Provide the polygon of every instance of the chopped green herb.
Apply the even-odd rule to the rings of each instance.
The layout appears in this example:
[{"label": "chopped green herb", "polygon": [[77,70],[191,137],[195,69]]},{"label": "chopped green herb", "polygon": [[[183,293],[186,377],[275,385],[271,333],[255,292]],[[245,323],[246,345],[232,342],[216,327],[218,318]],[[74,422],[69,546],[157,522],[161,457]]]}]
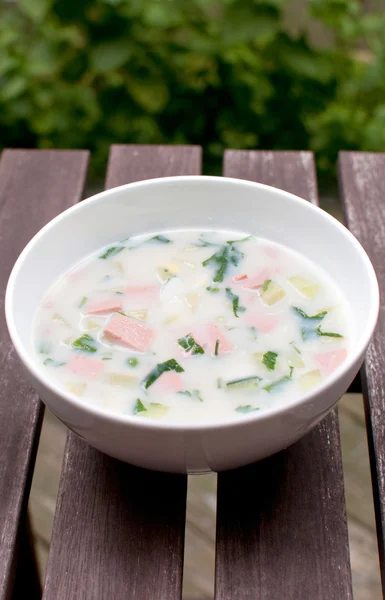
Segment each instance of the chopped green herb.
[{"label": "chopped green herb", "polygon": [[211,242],[208,241],[203,238],[203,234],[201,234],[197,243],[193,244],[195,246],[199,247],[218,246],[218,244]]},{"label": "chopped green herb", "polygon": [[205,288],[207,289],[206,290],[212,293],[218,293],[220,290],[220,288],[216,287],[209,286]]},{"label": "chopped green herb", "polygon": [[260,408],[258,407],[254,407],[251,405],[239,405],[235,410],[240,413],[247,413],[260,410]]},{"label": "chopped green herb", "polygon": [[124,246],[114,246],[109,248],[98,258],[103,259],[105,259],[104,260],[116,255],[124,249]]},{"label": "chopped green herb", "polygon": [[78,306],[78,308],[82,308],[85,304],[86,303],[88,298],[85,296],[84,295],[80,302]]},{"label": "chopped green herb", "polygon": [[123,292],[119,291],[114,290],[116,291],[113,292],[117,295],[124,295]]},{"label": "chopped green herb", "polygon": [[302,309],[293,306],[293,311],[294,309],[296,315],[300,320],[302,326],[301,329],[301,333],[303,341],[307,341],[312,339],[320,335],[318,330],[320,323],[327,314],[327,311],[322,311],[314,315],[310,316],[305,313]]},{"label": "chopped green herb", "polygon": [[226,388],[235,389],[245,388],[248,389],[255,389],[258,385],[261,380],[261,378],[257,376],[250,376],[252,377],[243,378],[235,380],[230,381],[226,383]]},{"label": "chopped green herb", "polygon": [[187,352],[191,352],[192,355],[200,354],[204,354],[204,350],[194,339],[191,335],[192,334],[187,334],[187,335],[179,339],[178,340],[178,344]]},{"label": "chopped green herb", "polygon": [[262,288],[262,292],[266,292],[267,291],[269,286],[272,281],[273,280],[267,279],[269,280],[265,280],[265,281]]},{"label": "chopped green herb", "polygon": [[316,331],[317,331],[318,335],[321,336],[336,338],[343,338],[343,335],[337,333],[331,332],[325,332],[321,331],[320,326],[319,326]]},{"label": "chopped green herb", "polygon": [[244,255],[237,247],[231,244],[223,246],[213,255],[201,263],[205,266],[212,264],[217,266],[216,272],[213,281],[216,282],[222,282],[226,273],[227,273],[229,266],[232,265],[237,266]]},{"label": "chopped green herb", "polygon": [[289,382],[292,378],[293,367],[290,367],[290,374],[279,379],[264,387],[263,389],[268,392],[277,391],[279,391],[279,388]]},{"label": "chopped green herb", "polygon": [[172,358],[168,360],[163,363],[158,363],[143,380],[142,383],[145,389],[147,389],[164,373],[168,371],[174,371],[178,373],[184,372],[184,369],[180,366],[176,360]]},{"label": "chopped green herb", "polygon": [[305,320],[316,320],[320,321],[327,315],[327,311],[322,311],[312,316],[307,315],[302,309],[293,306],[294,311]]},{"label": "chopped green herb", "polygon": [[142,401],[138,398],[135,404],[133,414],[138,414],[142,412],[146,412],[147,410],[145,406],[143,405]]},{"label": "chopped green herb", "polygon": [[266,367],[268,370],[273,371],[275,368],[276,364],[276,360],[278,356],[278,354],[272,351],[268,351],[263,355],[262,362]]},{"label": "chopped green herb", "polygon": [[156,241],[154,242],[159,242],[163,244],[167,244],[172,243],[170,239],[165,236],[160,234],[153,237],[148,240],[149,242]]},{"label": "chopped green herb", "polygon": [[183,390],[185,391],[181,391],[177,392],[178,394],[186,396],[192,398],[197,398],[200,402],[204,402],[203,398],[200,395],[200,391],[198,390],[194,390],[191,392],[187,390]]},{"label": "chopped green herb", "polygon": [[42,354],[46,355],[50,353],[51,349],[51,345],[50,343],[45,341],[46,342],[41,342],[41,344],[39,346],[39,353]]},{"label": "chopped green herb", "polygon": [[65,365],[67,363],[63,362],[59,362],[55,361],[51,358],[47,358],[43,363],[45,366],[60,367]]},{"label": "chopped green herb", "polygon": [[255,236],[253,235],[249,235],[249,236],[237,240],[233,240],[227,241],[227,245],[228,244],[240,243],[245,242],[251,239],[254,239]]},{"label": "chopped green herb", "polygon": [[226,288],[226,294],[230,301],[232,302],[233,310],[235,317],[239,318],[238,312],[243,312],[247,309],[243,306],[239,306],[239,296],[235,295],[232,291],[231,288]]},{"label": "chopped green herb", "polygon": [[84,352],[93,353],[97,351],[97,342],[88,334],[84,334],[75,340],[72,344],[72,348],[76,351],[80,351]]},{"label": "chopped green herb", "polygon": [[293,349],[299,354],[301,354],[301,352],[298,348],[294,343],[293,341],[289,344],[292,345]]},{"label": "chopped green herb", "polygon": [[136,357],[131,357],[133,358],[127,359],[127,364],[131,367],[135,367],[137,366],[139,361],[138,360]]},{"label": "chopped green herb", "polygon": [[256,327],[252,326],[251,328],[250,326],[250,329],[253,339],[257,340],[257,331]]},{"label": "chopped green herb", "polygon": [[217,356],[218,356],[219,350],[219,345],[220,341],[221,340],[217,339],[215,345],[214,355]]}]

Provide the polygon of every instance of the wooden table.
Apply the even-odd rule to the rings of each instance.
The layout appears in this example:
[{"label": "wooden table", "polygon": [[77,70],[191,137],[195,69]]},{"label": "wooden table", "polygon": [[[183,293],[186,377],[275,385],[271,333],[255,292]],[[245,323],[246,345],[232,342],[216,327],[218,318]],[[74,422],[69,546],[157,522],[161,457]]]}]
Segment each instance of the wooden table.
[{"label": "wooden table", "polygon": [[[73,434],[68,433],[44,589],[40,589],[27,518],[27,504],[44,407],[25,381],[5,327],[2,309],[1,345],[0,456],[0,600],[19,599],[70,600],[172,600],[181,599],[187,476],[152,473],[119,462],[97,452]],[[333,411],[314,431],[287,450],[258,464],[218,475],[216,562],[216,600],[345,600],[353,598],[337,409]],[[6,150],[0,160],[1,278],[3,289],[18,253],[37,230],[54,216],[83,198],[89,156],[87,151]],[[385,154],[342,152],[339,159],[339,177],[346,222],[368,252],[376,268],[382,294],[385,286]],[[385,316],[382,308],[378,326],[361,373],[366,410],[382,577],[384,583],[385,476],[384,392]],[[226,151],[222,174],[277,186],[317,204],[317,187],[313,156],[310,152]],[[111,146],[105,188],[149,178],[201,173],[202,150],[195,146],[126,146]]]}]

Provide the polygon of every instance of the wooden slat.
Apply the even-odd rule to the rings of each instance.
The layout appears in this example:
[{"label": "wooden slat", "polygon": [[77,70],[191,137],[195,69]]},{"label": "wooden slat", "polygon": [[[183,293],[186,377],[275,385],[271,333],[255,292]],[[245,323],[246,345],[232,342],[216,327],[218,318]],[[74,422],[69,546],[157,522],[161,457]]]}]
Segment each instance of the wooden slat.
[{"label": "wooden slat", "polygon": [[[315,430],[291,447],[275,456],[254,465],[218,476],[216,591],[216,600],[347,600],[352,598],[351,578],[337,410],[334,410]],[[228,176],[245,178],[282,188],[317,203],[317,194],[313,158],[310,152],[260,152],[228,151],[225,155],[224,174]]]},{"label": "wooden slat", "polygon": [[365,406],[376,516],[383,592],[385,598],[385,558],[384,554],[385,538],[385,430],[384,426],[385,404],[385,371],[384,367],[385,347],[385,180],[385,153],[340,152],[339,161],[339,172],[346,223],[351,231],[359,240],[367,252],[375,268],[379,282],[381,304],[379,320],[375,333],[367,353],[367,357],[361,372]]},{"label": "wooden slat", "polygon": [[[104,600],[110,598],[116,600],[175,600],[181,597],[187,480],[185,476],[171,475],[149,472],[119,462],[101,454],[70,433],[67,441],[46,577],[44,600]],[[114,146],[111,151],[106,186],[110,187],[150,177],[160,177],[164,175],[200,174],[200,148],[182,147],[166,147]]]},{"label": "wooden slat", "polygon": [[[4,297],[2,293],[0,300],[0,360],[1,366],[0,407],[0,600],[11,597],[17,557],[17,542],[19,525],[24,520],[43,412],[37,396],[26,382],[7,332],[4,316]],[[4,290],[11,269],[19,253],[32,236],[48,221],[81,197],[88,158],[87,152],[12,150],[4,151],[0,163],[0,205],[1,247],[0,276],[1,288]]]}]

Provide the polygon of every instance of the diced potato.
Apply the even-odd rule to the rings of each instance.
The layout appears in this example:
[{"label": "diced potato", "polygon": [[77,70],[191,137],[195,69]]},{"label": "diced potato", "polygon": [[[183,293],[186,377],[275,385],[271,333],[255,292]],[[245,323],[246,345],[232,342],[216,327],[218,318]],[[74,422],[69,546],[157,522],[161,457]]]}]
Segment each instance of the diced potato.
[{"label": "diced potato", "polygon": [[165,282],[175,276],[175,273],[171,270],[165,266],[161,266],[163,267],[157,267],[156,271],[159,278],[161,282]]},{"label": "diced potato", "polygon": [[133,387],[131,386],[137,385],[138,378],[133,376],[117,373],[108,373],[106,376],[108,382],[112,385],[128,387]]},{"label": "diced potato", "polygon": [[69,326],[68,325],[67,321],[60,315],[61,314],[55,313],[52,318],[55,321],[57,321],[67,326]]},{"label": "diced potato", "polygon": [[68,391],[78,396],[82,396],[87,388],[87,384],[85,383],[75,383],[73,384],[69,384],[67,387]]},{"label": "diced potato", "polygon": [[288,365],[289,367],[298,368],[303,368],[304,366],[304,362],[301,356],[295,351],[294,351],[288,355]]},{"label": "diced potato", "polygon": [[185,295],[185,298],[188,304],[192,310],[195,310],[200,300],[200,294],[199,294],[190,293]]},{"label": "diced potato", "polygon": [[286,294],[285,290],[281,286],[276,283],[272,281],[268,285],[267,289],[262,291],[261,296],[263,300],[266,304],[270,306],[275,304],[281,300]]},{"label": "diced potato", "polygon": [[162,266],[167,269],[171,272],[171,273],[175,275],[176,274],[180,271],[179,267],[176,264],[172,263],[167,263]]},{"label": "diced potato", "polygon": [[322,378],[320,370],[316,370],[310,371],[304,374],[300,379],[299,383],[302,391],[306,391],[310,389],[315,386],[322,381]]},{"label": "diced potato", "polygon": [[89,331],[92,330],[97,329],[101,326],[98,322],[91,319],[88,319],[85,324],[85,329]]},{"label": "diced potato", "polygon": [[289,283],[302,295],[308,299],[312,299],[318,291],[321,286],[312,281],[298,276],[288,278]]},{"label": "diced potato", "polygon": [[180,318],[180,315],[170,315],[170,316],[165,319],[164,319],[162,323],[165,325],[172,323],[176,321]]},{"label": "diced potato", "polygon": [[147,321],[148,315],[148,310],[144,309],[140,310],[128,311],[129,312],[125,313],[128,317],[131,317],[144,322]]},{"label": "diced potato", "polygon": [[164,416],[167,412],[169,408],[169,407],[159,403],[151,403],[147,405],[146,406],[147,410],[145,413],[144,411],[140,413],[140,416],[148,418],[157,419],[158,419]]},{"label": "diced potato", "polygon": [[113,265],[119,274],[124,274],[124,268],[121,262],[114,262]]}]

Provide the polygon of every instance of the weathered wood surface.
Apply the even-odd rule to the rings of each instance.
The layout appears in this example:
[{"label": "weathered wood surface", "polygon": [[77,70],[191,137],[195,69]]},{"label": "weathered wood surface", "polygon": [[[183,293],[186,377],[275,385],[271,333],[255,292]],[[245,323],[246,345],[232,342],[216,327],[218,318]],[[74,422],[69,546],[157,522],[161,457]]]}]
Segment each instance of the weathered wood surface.
[{"label": "weathered wood surface", "polygon": [[[216,600],[247,600],[251,598],[261,600],[296,600],[300,598],[316,600],[347,600],[352,598],[352,588],[339,433],[337,414],[335,409],[313,432],[287,450],[256,465],[218,475],[216,583]],[[224,175],[244,178],[280,187],[316,203],[317,193],[313,159],[311,153],[226,151]]]},{"label": "weathered wood surface", "polygon": [[384,426],[385,404],[385,372],[384,367],[385,345],[385,316],[384,309],[385,285],[385,153],[341,152],[339,160],[339,171],[346,221],[349,228],[362,244],[372,261],[379,280],[381,303],[380,315],[376,331],[368,350],[367,357],[361,372],[366,411],[368,436],[378,535],[383,591],[385,597],[385,558],[384,553],[385,531],[385,430]]},{"label": "weathered wood surface", "polygon": [[[187,477],[147,472],[116,461],[98,452],[71,433],[67,439],[56,513],[54,523],[43,598],[47,600],[104,600],[108,598],[138,600],[175,600],[180,598],[182,587],[183,555]],[[163,147],[112,146],[107,174],[106,187],[158,176],[189,174],[200,174],[200,148]]]},{"label": "weathered wood surface", "polygon": [[[0,398],[0,600],[11,598],[18,555],[18,539],[24,532],[23,525],[43,412],[41,403],[26,381],[14,349],[9,339],[4,317],[4,297],[2,293],[0,301],[0,361],[2,368],[1,375]],[[0,282],[4,290],[12,267],[19,253],[35,233],[48,221],[81,197],[84,181],[82,174],[86,168],[88,160],[88,152],[9,150],[3,152],[0,164],[0,203],[1,243]]]}]

